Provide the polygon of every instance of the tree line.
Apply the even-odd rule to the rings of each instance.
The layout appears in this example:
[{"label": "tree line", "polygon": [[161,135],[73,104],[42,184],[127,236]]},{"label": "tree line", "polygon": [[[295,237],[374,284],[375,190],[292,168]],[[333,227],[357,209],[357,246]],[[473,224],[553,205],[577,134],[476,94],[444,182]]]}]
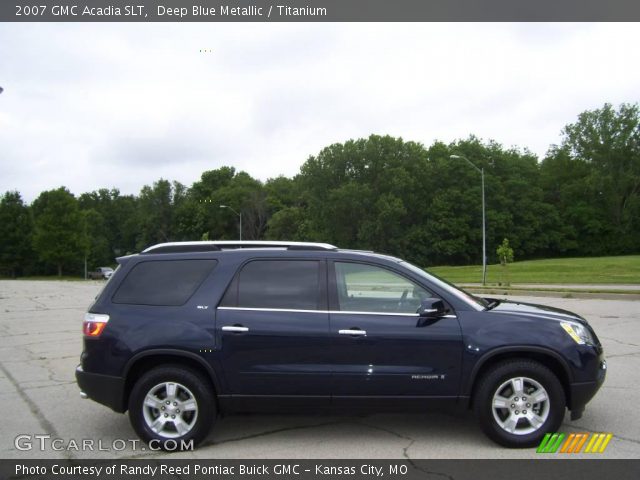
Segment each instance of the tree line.
[{"label": "tree line", "polygon": [[117,189],[102,189],[75,196],[64,187],[43,192],[28,206],[17,191],[5,192],[0,201],[0,273],[7,276],[81,273],[85,259],[90,267],[113,265],[116,257],[139,251],[152,244],[168,241],[239,238],[238,218],[232,210],[219,207],[226,204],[243,215],[243,238],[329,242],[344,248],[366,249],[397,255],[423,266],[481,263],[481,185],[479,172],[466,162],[465,158],[485,172],[487,247],[489,262],[497,262],[496,248],[507,237],[517,259],[566,256],[591,256],[629,254],[640,252],[640,117],[638,104],[607,105],[584,113],[563,129],[561,144],[552,146],[541,161],[527,149],[507,148],[493,141],[484,143],[473,136],[447,144],[438,141],[429,146],[395,137],[377,135],[330,145],[308,159],[293,178],[280,176],[263,182],[227,166],[204,172],[190,187],[164,178],[142,188],[138,195],[124,195]]}]

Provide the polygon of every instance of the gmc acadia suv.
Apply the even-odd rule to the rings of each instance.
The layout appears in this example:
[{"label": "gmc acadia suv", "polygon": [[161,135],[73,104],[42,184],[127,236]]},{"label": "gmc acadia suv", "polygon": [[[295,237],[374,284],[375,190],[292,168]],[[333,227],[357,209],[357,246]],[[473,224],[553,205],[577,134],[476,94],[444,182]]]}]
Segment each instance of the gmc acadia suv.
[{"label": "gmc acadia suv", "polygon": [[285,242],[183,242],[155,245],[138,254],[117,259],[120,265],[88,311],[84,323],[84,350],[75,375],[82,395],[128,415],[134,429],[143,440],[175,450],[175,444],[203,441],[219,413],[307,410],[348,411],[429,411],[437,407],[473,408],[485,433],[498,444],[511,447],[536,446],[546,432],[557,431],[568,407],[572,419],[577,419],[605,379],[606,365],[601,344],[585,319],[570,312],[542,306],[475,297],[400,259],[371,252],[344,250],[325,244]]}]

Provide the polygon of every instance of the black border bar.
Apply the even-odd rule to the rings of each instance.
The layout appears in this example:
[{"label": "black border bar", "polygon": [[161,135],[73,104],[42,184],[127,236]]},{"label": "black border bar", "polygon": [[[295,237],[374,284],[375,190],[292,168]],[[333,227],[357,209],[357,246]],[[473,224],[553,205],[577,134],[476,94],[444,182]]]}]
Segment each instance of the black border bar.
[{"label": "black border bar", "polygon": [[152,459],[138,460],[0,460],[0,478],[12,480],[134,480],[142,478],[146,480],[215,480],[219,479],[306,480],[340,479],[357,480],[405,480],[428,479],[451,480],[514,480],[566,479],[601,480],[609,478],[617,480],[637,480],[640,476],[640,459],[625,460],[576,458],[569,460],[572,455],[561,455],[567,460],[542,454],[539,458],[528,460],[418,460],[405,459],[391,460],[340,460],[334,459],[298,460],[294,459],[274,460],[194,460]]},{"label": "black border bar", "polygon": [[5,22],[392,22],[491,21],[502,22],[541,22],[566,21],[587,22],[600,21],[627,22],[640,21],[640,1],[636,0],[255,0],[251,1],[227,0],[1,0],[0,5],[0,21]]}]

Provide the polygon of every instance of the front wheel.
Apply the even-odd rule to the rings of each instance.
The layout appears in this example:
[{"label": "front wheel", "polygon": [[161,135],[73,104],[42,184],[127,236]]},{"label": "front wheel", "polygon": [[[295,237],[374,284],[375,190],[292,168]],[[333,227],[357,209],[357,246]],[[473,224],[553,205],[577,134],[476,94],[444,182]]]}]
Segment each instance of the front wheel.
[{"label": "front wheel", "polygon": [[565,406],[565,396],[563,388],[555,374],[543,365],[533,361],[523,360],[516,360],[499,363],[483,376],[474,396],[474,409],[483,430],[488,437],[503,446],[519,448],[537,446],[546,432],[556,432],[564,418]]},{"label": "front wheel", "polygon": [[169,450],[178,450],[191,449],[205,438],[209,432],[216,412],[214,395],[207,379],[195,371],[179,366],[168,365],[155,368],[146,373],[135,383],[129,399],[129,416],[131,424],[138,435],[151,446]]}]

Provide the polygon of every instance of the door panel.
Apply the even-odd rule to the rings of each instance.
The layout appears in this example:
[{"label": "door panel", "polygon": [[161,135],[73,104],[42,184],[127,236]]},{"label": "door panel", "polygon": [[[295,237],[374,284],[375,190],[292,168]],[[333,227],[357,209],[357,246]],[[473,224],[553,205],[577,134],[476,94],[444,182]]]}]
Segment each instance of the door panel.
[{"label": "door panel", "polygon": [[[429,325],[422,325],[418,316],[377,315],[373,314],[349,314],[332,312],[330,319],[335,380],[334,395],[455,395],[459,385],[461,350],[460,329],[456,318],[443,318]],[[355,336],[340,334],[339,330],[356,329],[365,331],[366,335]]]},{"label": "door panel", "polygon": [[[300,312],[269,310],[230,309],[221,306],[217,312],[217,323],[221,336],[222,358],[227,386],[233,395],[329,395],[331,373],[327,358],[329,346],[328,327],[328,313],[324,312]],[[249,329],[244,332],[235,332],[224,328],[238,326]]]},{"label": "door panel", "polygon": [[[434,297],[433,293],[396,272],[374,265],[343,262],[335,262],[334,268],[330,268],[331,275],[335,275],[335,297],[330,314],[330,324],[335,396],[456,396],[459,385],[462,347],[460,326],[452,311],[445,318],[429,321],[420,318],[415,312],[422,298]],[[340,334],[341,330],[356,330],[365,331],[366,335]]]},{"label": "door panel", "polygon": [[256,259],[245,264],[231,283],[216,313],[216,328],[221,341],[221,359],[228,392],[235,398],[242,398],[244,402],[254,397],[260,408],[260,402],[279,398],[289,405],[299,397],[303,403],[308,396],[323,397],[319,400],[329,404],[331,373],[329,358],[329,340],[326,289],[326,262],[317,260],[268,259]]}]

